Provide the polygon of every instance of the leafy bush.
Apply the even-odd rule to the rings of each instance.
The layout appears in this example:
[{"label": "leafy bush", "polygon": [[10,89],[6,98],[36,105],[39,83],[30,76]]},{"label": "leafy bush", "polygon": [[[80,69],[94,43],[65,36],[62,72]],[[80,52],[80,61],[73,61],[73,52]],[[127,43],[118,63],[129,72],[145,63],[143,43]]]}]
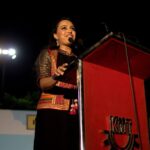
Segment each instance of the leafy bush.
[{"label": "leafy bush", "polygon": [[8,93],[4,93],[3,99],[1,99],[1,103],[0,108],[5,109],[15,109],[32,110],[36,109],[36,105],[39,97],[39,93],[38,91],[34,91],[36,92],[29,93],[23,97],[19,98]]}]

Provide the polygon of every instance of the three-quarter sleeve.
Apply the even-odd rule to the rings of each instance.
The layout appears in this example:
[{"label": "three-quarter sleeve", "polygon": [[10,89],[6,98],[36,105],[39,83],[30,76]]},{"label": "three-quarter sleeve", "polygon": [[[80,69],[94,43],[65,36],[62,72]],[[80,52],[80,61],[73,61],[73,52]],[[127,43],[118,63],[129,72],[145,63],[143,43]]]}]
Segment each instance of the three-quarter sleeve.
[{"label": "three-quarter sleeve", "polygon": [[42,50],[37,59],[35,64],[36,66],[37,81],[38,83],[41,78],[50,77],[51,75],[51,68],[50,70],[51,66],[51,60],[47,49],[43,49],[45,50]]}]

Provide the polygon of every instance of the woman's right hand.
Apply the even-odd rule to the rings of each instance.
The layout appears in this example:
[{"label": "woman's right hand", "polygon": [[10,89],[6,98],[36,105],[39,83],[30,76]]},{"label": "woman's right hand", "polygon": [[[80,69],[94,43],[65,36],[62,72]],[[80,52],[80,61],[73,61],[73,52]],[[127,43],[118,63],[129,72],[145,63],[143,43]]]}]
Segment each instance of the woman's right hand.
[{"label": "woman's right hand", "polygon": [[40,85],[41,89],[45,89],[43,90],[48,89],[49,89],[54,86],[57,82],[57,77],[62,76],[63,76],[65,71],[66,71],[68,64],[69,63],[65,63],[63,64],[56,69],[54,73],[54,75],[49,78],[50,77],[41,78],[40,81]]},{"label": "woman's right hand", "polygon": [[68,63],[65,63],[60,66],[58,66],[58,67],[55,72],[56,73],[54,73],[56,77],[63,76],[65,72],[67,69]]}]

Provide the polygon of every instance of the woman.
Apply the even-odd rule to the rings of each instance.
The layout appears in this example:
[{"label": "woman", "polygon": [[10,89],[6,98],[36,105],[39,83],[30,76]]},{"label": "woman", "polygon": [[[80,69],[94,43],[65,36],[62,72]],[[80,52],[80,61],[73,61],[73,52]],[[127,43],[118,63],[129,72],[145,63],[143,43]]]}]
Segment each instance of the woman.
[{"label": "woman", "polygon": [[[78,95],[76,82],[71,83],[72,79],[67,77],[67,73],[69,69],[69,64],[76,60],[77,56],[73,53],[75,42],[77,37],[74,23],[68,18],[62,18],[58,20],[54,29],[51,34],[49,47],[41,51],[38,57],[36,62],[37,74],[37,82],[41,91],[41,95],[39,101],[37,105],[37,112],[35,133],[34,146],[34,150],[79,150],[79,131],[78,108],[77,101]],[[77,70],[77,65],[71,66]],[[76,74],[75,79],[76,81]]]}]

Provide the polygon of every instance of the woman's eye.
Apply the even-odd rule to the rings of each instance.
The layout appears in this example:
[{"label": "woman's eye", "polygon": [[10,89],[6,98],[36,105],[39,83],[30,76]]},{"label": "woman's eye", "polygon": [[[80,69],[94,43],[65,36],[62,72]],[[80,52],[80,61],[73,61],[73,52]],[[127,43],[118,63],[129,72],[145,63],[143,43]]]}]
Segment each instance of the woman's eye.
[{"label": "woman's eye", "polygon": [[65,30],[67,29],[67,27],[63,27],[60,29]]},{"label": "woman's eye", "polygon": [[75,27],[65,27],[65,26],[60,29],[62,30],[66,30],[69,29],[67,30],[72,29],[70,30],[76,31]]},{"label": "woman's eye", "polygon": [[74,31],[76,31],[76,28],[74,27],[70,28]]}]

